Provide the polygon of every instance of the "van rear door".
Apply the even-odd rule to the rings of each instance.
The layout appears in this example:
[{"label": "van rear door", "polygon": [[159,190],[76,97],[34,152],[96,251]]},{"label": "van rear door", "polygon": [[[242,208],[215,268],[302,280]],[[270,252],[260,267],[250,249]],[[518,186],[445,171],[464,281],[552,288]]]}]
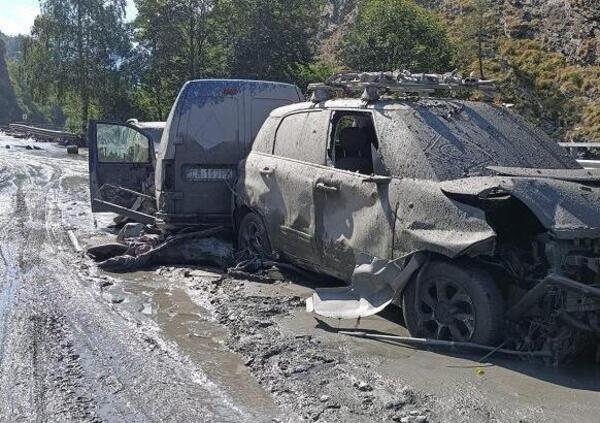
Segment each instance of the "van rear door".
[{"label": "van rear door", "polygon": [[[145,134],[140,129],[128,124],[108,122],[90,121],[88,135],[89,149],[90,186],[92,211],[97,213],[108,212],[118,213],[144,223],[153,223],[154,218],[148,213],[138,211],[155,207],[153,194],[154,176],[154,145],[149,136]],[[146,203],[146,207],[142,207],[142,203]]]},{"label": "van rear door", "polygon": [[213,224],[231,224],[232,187],[237,175],[237,167],[240,160],[246,157],[256,134],[269,114],[274,108],[300,101],[300,91],[293,85],[269,82],[234,80],[202,80],[188,82],[182,91],[172,111],[158,159],[157,182],[158,223],[165,228]]}]

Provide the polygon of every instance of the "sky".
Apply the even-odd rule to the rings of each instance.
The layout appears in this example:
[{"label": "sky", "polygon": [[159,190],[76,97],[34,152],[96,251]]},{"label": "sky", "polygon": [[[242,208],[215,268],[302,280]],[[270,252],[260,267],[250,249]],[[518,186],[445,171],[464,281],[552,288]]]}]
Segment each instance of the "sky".
[{"label": "sky", "polygon": [[[39,11],[39,0],[0,0],[0,31],[8,35],[27,34],[33,24],[35,18]],[[128,0],[127,15],[127,19],[130,20],[134,18],[137,12],[132,0]]]}]

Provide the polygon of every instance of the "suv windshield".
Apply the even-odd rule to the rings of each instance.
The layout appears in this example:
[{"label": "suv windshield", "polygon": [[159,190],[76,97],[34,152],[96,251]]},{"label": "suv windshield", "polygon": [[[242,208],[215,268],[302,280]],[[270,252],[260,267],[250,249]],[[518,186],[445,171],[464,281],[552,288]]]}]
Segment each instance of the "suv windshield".
[{"label": "suv windshield", "polygon": [[580,165],[550,137],[526,123],[523,119],[503,108],[484,103],[438,100],[423,100],[404,103],[402,108],[386,109],[385,103],[374,112],[376,125],[381,141],[381,155],[391,175],[443,181],[468,177],[494,174],[486,167],[495,166],[546,169],[581,169]]}]

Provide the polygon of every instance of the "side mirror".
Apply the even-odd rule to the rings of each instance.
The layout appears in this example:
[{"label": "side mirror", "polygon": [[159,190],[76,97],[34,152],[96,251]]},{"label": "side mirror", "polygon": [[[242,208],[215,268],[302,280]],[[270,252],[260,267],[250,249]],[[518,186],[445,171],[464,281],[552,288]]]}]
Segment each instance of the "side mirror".
[{"label": "side mirror", "polygon": [[363,178],[362,181],[364,183],[373,183],[379,185],[388,185],[392,182],[392,178],[388,176],[373,175]]}]

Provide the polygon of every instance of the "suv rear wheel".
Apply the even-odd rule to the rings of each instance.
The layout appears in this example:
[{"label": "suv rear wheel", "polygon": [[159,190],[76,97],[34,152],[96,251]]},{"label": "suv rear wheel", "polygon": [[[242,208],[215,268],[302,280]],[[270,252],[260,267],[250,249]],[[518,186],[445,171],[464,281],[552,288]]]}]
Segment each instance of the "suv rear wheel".
[{"label": "suv rear wheel", "polygon": [[494,345],[501,339],[504,319],[504,302],[500,292],[489,274],[483,270],[467,265],[461,266],[443,261],[436,261],[428,264],[419,277],[413,279],[405,291],[403,297],[403,310],[406,326],[412,336],[434,339],[463,342],[471,342],[487,345]]},{"label": "suv rear wheel", "polygon": [[256,213],[248,212],[240,221],[238,228],[238,247],[240,250],[265,257],[271,255],[271,247],[265,226],[261,218]]}]

